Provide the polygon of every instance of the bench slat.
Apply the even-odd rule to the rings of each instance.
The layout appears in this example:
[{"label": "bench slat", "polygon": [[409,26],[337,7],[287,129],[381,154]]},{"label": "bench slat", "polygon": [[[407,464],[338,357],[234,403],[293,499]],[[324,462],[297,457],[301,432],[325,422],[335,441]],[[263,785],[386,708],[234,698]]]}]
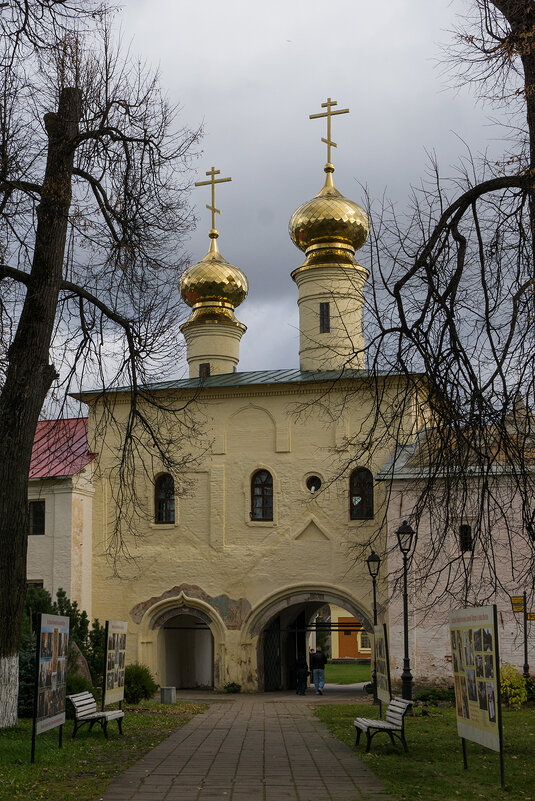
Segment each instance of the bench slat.
[{"label": "bench slat", "polygon": [[96,701],[89,702],[86,701],[82,702],[74,702],[75,709],[81,712],[86,711],[96,711]]}]

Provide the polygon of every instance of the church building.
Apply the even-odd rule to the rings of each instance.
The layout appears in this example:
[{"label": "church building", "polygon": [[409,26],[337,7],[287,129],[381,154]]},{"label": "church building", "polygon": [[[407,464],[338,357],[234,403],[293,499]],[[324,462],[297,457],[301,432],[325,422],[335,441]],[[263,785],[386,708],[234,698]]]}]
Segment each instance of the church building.
[{"label": "church building", "polygon": [[[403,377],[391,374],[370,379],[365,363],[363,306],[368,271],[354,256],[368,238],[369,223],[364,209],[335,188],[330,125],[334,102],[323,103],[328,124],[328,154],[321,191],[297,209],[290,220],[290,236],[305,258],[290,274],[299,294],[299,367],[295,369],[239,372],[239,346],[246,329],[234,313],[249,292],[246,275],[221,255],[215,223],[217,170],[207,172],[212,193],[209,253],[183,273],[179,290],[192,312],[181,329],[186,341],[189,378],[151,386],[152,397],[184,402],[203,435],[187,444],[193,455],[188,470],[173,475],[155,456],[150,467],[138,473],[137,493],[145,502],[146,515],[136,518],[136,537],[127,535],[125,545],[130,557],[114,577],[107,555],[119,509],[113,467],[117,452],[116,427],[99,427],[103,400],[97,393],[85,392],[81,397],[89,406],[89,446],[99,454],[94,481],[93,520],[92,614],[99,619],[128,620],[128,660],[147,664],[161,686],[220,688],[231,681],[240,684],[244,692],[292,687],[296,661],[308,652],[307,632],[320,609],[328,604],[370,632],[373,624],[372,584],[363,552],[371,539],[384,560],[377,586],[379,620],[390,624],[393,673],[401,663],[401,616],[386,610],[389,596],[387,547],[386,482],[374,480],[397,445],[386,430],[366,461],[354,462],[350,443],[373,419],[378,395],[386,408],[395,404]],[[416,390],[412,403],[406,402],[398,423],[408,441],[424,425]],[[110,391],[116,420],[128,419],[129,389]],[[441,636],[436,659],[435,677],[448,667],[448,639]],[[396,516],[410,514],[398,502]],[[172,436],[172,421],[163,436]]]}]

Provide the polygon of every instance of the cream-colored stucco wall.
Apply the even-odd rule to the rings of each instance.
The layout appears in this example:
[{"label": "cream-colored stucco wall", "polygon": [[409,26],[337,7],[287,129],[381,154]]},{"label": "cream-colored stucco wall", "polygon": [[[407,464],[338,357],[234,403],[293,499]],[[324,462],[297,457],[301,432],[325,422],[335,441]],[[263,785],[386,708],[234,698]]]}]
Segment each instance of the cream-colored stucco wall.
[{"label": "cream-colored stucco wall", "polygon": [[[408,573],[408,612],[409,656],[413,677],[418,684],[439,683],[449,686],[453,685],[452,657],[449,630],[449,614],[451,609],[467,606],[496,603],[498,615],[498,633],[501,662],[510,662],[522,673],[524,659],[522,614],[513,614],[507,588],[509,582],[509,593],[521,595],[525,588],[516,585],[509,568],[510,543],[499,524],[491,524],[493,535],[493,552],[500,582],[498,590],[494,591],[494,577],[488,573],[482,553],[482,543],[476,543],[473,554],[466,557],[472,560],[471,584],[465,603],[462,597],[463,588],[458,581],[448,590],[446,583],[454,581],[455,565],[459,560],[458,526],[461,521],[452,516],[450,537],[446,539],[427,581],[415,576],[421,561],[420,555],[431,549],[431,519],[423,516],[418,527],[418,545],[415,563],[410,563]],[[392,483],[388,517],[389,555],[386,563],[380,567],[389,575],[391,597],[388,612],[391,676],[398,684],[403,666],[404,642],[403,611],[403,598],[395,584],[400,575],[402,560],[396,541],[395,532],[405,517],[409,517],[416,504],[419,488],[418,481],[397,479]],[[495,477],[491,492],[499,507],[499,498],[503,495],[502,508],[506,508],[513,529],[516,517],[520,528],[523,522],[521,505],[506,475]],[[469,519],[470,501],[477,506],[480,496],[475,485],[473,497],[466,500],[464,523]],[[535,643],[528,637],[528,663],[532,666],[535,662]],[[528,558],[528,549],[519,536],[515,542],[516,556],[521,557],[523,547]]]},{"label": "cream-colored stucco wall", "polygon": [[[368,628],[372,617],[370,579],[365,562],[355,563],[355,546],[366,542],[376,531],[383,514],[382,485],[376,489],[376,521],[349,521],[348,474],[339,475],[350,454],[347,443],[366,422],[372,400],[363,382],[341,382],[333,387],[325,384],[291,384],[204,389],[193,405],[202,433],[198,433],[198,462],[184,474],[177,473],[176,523],[172,525],[155,525],[152,521],[152,485],[150,476],[139,470],[137,491],[147,510],[147,519],[136,521],[138,539],[128,536],[125,541],[132,559],[119,564],[120,578],[115,577],[105,553],[117,512],[110,483],[111,468],[118,449],[114,428],[106,428],[106,440],[92,440],[99,409],[90,413],[90,448],[100,453],[100,473],[96,479],[93,522],[93,615],[103,619],[129,620],[129,660],[141,660],[153,670],[159,683],[165,683],[163,622],[180,611],[197,614],[209,623],[214,639],[215,685],[237,680],[246,689],[255,690],[261,682],[257,660],[258,637],[271,616],[298,602],[313,604],[336,603],[358,617]],[[255,470],[266,467],[274,478],[274,519],[271,523],[250,520],[250,480]],[[386,436],[367,464],[373,473],[382,465],[393,447]],[[306,488],[306,478],[314,473],[322,479],[322,491],[313,497]],[[119,398],[115,414],[127,414],[127,398]],[[385,404],[395,389],[393,384],[385,389]],[[379,583],[379,600],[385,600],[383,584]],[[159,470],[157,460],[151,468],[155,475]],[[191,440],[182,444],[190,450]],[[206,455],[201,451],[210,442]]]},{"label": "cream-colored stucco wall", "polygon": [[29,482],[28,500],[45,500],[45,534],[28,536],[27,577],[28,581],[42,581],[44,586],[54,598],[58,589],[63,588],[71,600],[76,601],[91,617],[92,611],[91,585],[92,559],[92,504],[93,500],[92,465],[88,465],[77,475],[63,479],[34,479]]}]

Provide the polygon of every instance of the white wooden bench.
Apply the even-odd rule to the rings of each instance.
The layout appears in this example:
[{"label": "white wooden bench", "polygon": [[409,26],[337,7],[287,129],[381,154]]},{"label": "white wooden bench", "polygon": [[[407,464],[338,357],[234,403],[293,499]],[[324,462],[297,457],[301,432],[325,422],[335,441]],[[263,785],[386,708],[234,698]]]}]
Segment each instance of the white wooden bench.
[{"label": "white wooden bench", "polygon": [[90,731],[95,723],[99,723],[102,727],[105,737],[108,738],[107,727],[108,722],[112,720],[117,720],[119,731],[122,736],[122,720],[124,713],[121,709],[111,710],[97,710],[97,705],[94,696],[87,691],[66,696],[74,707],[75,718],[74,729],[72,737],[74,738],[79,728],[88,722]]},{"label": "white wooden bench", "polygon": [[378,719],[356,718],[354,724],[356,731],[356,741],[355,745],[358,746],[360,738],[361,732],[365,732],[367,737],[366,752],[370,752],[371,740],[376,734],[382,732],[386,732],[390,738],[393,745],[395,736],[401,741],[406,752],[408,752],[404,731],[404,718],[413,702],[400,698],[393,698],[388,706],[385,720]]}]

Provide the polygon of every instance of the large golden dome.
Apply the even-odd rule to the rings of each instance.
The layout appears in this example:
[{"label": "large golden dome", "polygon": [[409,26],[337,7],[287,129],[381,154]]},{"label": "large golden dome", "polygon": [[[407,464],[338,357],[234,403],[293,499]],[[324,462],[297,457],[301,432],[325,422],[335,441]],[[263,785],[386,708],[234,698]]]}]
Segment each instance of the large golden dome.
[{"label": "large golden dome", "polygon": [[211,244],[208,254],[198,263],[187,268],[180,279],[180,292],[185,302],[194,309],[199,309],[203,307],[211,307],[213,312],[218,306],[224,314],[226,309],[233,309],[241,304],[247,295],[248,291],[248,283],[245,274],[237,267],[229,263],[219,252],[216,241],[217,231],[210,232]]},{"label": "large golden dome", "polygon": [[297,247],[306,252],[311,247],[318,248],[348,246],[354,251],[362,247],[369,236],[369,221],[366,213],[361,206],[345,197],[334,186],[332,175],[334,168],[331,163],[325,165],[326,178],[324,186],[317,196],[301,205],[292,215],[289,225],[290,236]]}]

